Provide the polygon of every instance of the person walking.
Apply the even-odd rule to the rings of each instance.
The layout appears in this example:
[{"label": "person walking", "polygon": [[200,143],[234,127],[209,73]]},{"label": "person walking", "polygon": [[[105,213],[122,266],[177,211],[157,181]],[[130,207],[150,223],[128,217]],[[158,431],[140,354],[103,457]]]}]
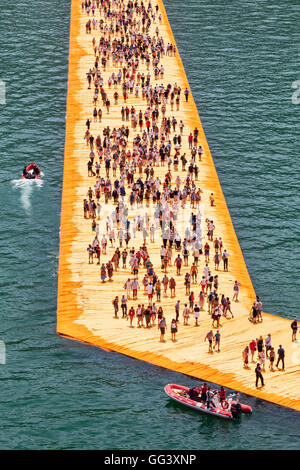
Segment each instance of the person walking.
[{"label": "person walking", "polygon": [[194,307],[194,314],[195,322],[195,326],[199,326],[198,319],[199,321],[200,309],[200,308],[198,304],[197,303]]},{"label": "person walking", "polygon": [[174,297],[175,296],[175,292],[176,284],[175,279],[172,277],[171,277],[169,282],[169,286],[171,293],[171,297]]},{"label": "person walking", "polygon": [[189,308],[187,304],[185,304],[185,306],[183,310],[184,325],[188,325],[189,313],[190,313]]},{"label": "person walking", "polygon": [[176,257],[174,264],[176,267],[177,271],[177,275],[180,275],[181,274],[182,260],[182,259],[178,253],[177,259]]}]

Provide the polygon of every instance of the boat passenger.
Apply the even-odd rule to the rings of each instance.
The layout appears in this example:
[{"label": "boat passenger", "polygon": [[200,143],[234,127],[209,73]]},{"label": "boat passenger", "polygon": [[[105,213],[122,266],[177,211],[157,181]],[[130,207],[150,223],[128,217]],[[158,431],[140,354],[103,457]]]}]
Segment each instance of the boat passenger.
[{"label": "boat passenger", "polygon": [[206,402],[207,398],[207,389],[208,391],[207,385],[205,382],[201,387],[200,391],[201,397],[200,395],[201,401]]},{"label": "boat passenger", "polygon": [[222,385],[220,389],[218,392],[218,394],[220,401],[221,402],[225,400],[226,400],[226,391]]},{"label": "boat passenger", "polygon": [[201,401],[201,397],[199,396],[200,392],[200,389],[196,387],[192,387],[194,388],[190,388],[188,392],[189,396],[192,400],[200,402]]}]

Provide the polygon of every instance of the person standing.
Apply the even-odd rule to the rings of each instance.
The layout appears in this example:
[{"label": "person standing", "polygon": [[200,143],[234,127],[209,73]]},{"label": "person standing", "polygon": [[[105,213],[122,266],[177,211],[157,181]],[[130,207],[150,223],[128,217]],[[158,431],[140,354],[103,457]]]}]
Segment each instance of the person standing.
[{"label": "person standing", "polygon": [[208,351],[209,353],[213,353],[212,343],[213,341],[213,332],[211,329],[207,334],[205,338],[205,342],[207,339],[209,343],[209,347]]},{"label": "person standing", "polygon": [[258,387],[258,382],[260,379],[261,383],[262,388],[264,385],[264,381],[263,376],[261,372],[261,368],[259,363],[257,363],[257,365],[255,369],[256,379],[256,387]]},{"label": "person standing", "polygon": [[220,351],[220,335],[221,337],[219,330],[217,330],[216,334],[214,336],[215,343],[213,347],[213,349],[216,349],[219,353]]},{"label": "person standing", "polygon": [[187,87],[184,91],[184,95],[186,100],[186,102],[188,102],[189,92],[188,88]]},{"label": "person standing", "polygon": [[265,341],[266,356],[268,359],[268,354],[272,347],[271,342],[271,334],[269,333],[266,338]]},{"label": "person standing", "polygon": [[203,310],[205,299],[205,295],[201,290],[199,296],[199,301],[198,303],[201,311]]},{"label": "person standing", "polygon": [[154,291],[154,287],[152,283],[150,282],[147,286],[147,291],[148,295],[149,303],[152,304],[152,302]]},{"label": "person standing", "polygon": [[139,284],[137,279],[135,277],[131,282],[131,287],[133,294],[133,300],[137,300],[137,292],[139,288]]},{"label": "person standing", "polygon": [[172,341],[176,341],[176,334],[178,330],[177,325],[177,323],[175,319],[172,319],[171,326],[171,333]]},{"label": "person standing", "polygon": [[241,284],[237,281],[235,281],[233,289],[234,293],[233,298],[234,301],[238,302],[239,288],[239,287]]},{"label": "person standing", "polygon": [[181,273],[182,259],[178,253],[177,259],[176,257],[174,264],[176,266],[177,270],[177,275],[180,275]]},{"label": "person standing", "polygon": [[160,320],[158,324],[158,328],[160,329],[160,342],[165,342],[164,338],[166,326],[166,320],[164,316],[160,319]]},{"label": "person standing", "polygon": [[94,251],[93,247],[89,244],[88,248],[87,249],[89,257],[89,264],[93,264],[93,257]]},{"label": "person standing", "polygon": [[189,308],[187,304],[185,304],[185,306],[183,310],[184,325],[188,325],[189,313]]},{"label": "person standing", "polygon": [[131,287],[131,281],[129,277],[128,280],[125,282],[124,287],[124,288],[126,291],[127,298],[130,299]]},{"label": "person standing", "polygon": [[260,354],[263,350],[264,346],[264,341],[262,336],[261,335],[257,341],[257,345],[258,359],[260,356]]},{"label": "person standing", "polygon": [[200,400],[205,403],[207,399],[207,392],[208,388],[206,383],[203,383],[203,384],[200,389]]},{"label": "person standing", "polygon": [[244,349],[242,354],[243,358],[243,361],[244,365],[243,363],[244,368],[249,368],[249,346],[246,346],[245,349]]},{"label": "person standing", "polygon": [[133,307],[132,306],[129,310],[128,314],[130,321],[130,327],[133,327],[132,323],[135,316],[135,311]]},{"label": "person standing", "polygon": [[285,351],[281,344],[280,346],[279,344],[279,348],[277,352],[278,356],[277,362],[276,365],[277,369],[280,361],[282,364],[282,370],[286,369],[285,368],[285,364],[284,360],[285,356]]},{"label": "person standing", "polygon": [[126,318],[127,316],[127,299],[125,295],[122,295],[121,300],[122,317],[122,318]]},{"label": "person standing", "polygon": [[144,315],[146,323],[146,327],[149,328],[151,325],[151,307],[149,304],[148,307],[147,306],[144,312]]},{"label": "person standing", "polygon": [[271,349],[269,355],[269,360],[270,362],[269,367],[270,371],[274,371],[274,368],[273,368],[275,360],[275,352],[274,347],[271,347]]},{"label": "person standing", "polygon": [[176,319],[175,318],[176,324],[179,320],[180,308],[180,300],[177,300],[176,305],[175,303],[175,307]]},{"label": "person standing", "polygon": [[225,249],[222,256],[223,264],[223,269],[224,271],[228,271],[228,265],[229,253],[225,250],[227,249]]},{"label": "person standing", "polygon": [[251,361],[252,363],[256,362],[254,360],[254,356],[256,349],[257,344],[255,339],[252,339],[252,340],[249,345],[251,357]]},{"label": "person standing", "polygon": [[298,327],[298,323],[296,317],[291,324],[292,334],[292,342],[295,342],[296,340],[296,336]]},{"label": "person standing", "polygon": [[262,369],[265,373],[265,353],[263,349],[259,354],[260,365],[262,366]]},{"label": "person standing", "polygon": [[160,301],[161,299],[161,284],[160,280],[156,280],[158,281],[155,284],[155,289],[156,293],[157,301]]},{"label": "person standing", "polygon": [[262,305],[263,305],[261,300],[260,299],[258,295],[254,303],[257,315],[257,320],[261,322],[262,322]]}]

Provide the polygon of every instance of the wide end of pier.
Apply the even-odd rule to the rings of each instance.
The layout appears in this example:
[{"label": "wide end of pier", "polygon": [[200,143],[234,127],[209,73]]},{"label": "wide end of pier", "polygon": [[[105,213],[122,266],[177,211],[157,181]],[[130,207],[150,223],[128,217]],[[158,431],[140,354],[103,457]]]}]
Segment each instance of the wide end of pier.
[{"label": "wide end of pier", "polygon": [[[123,354],[203,380],[210,381],[277,404],[300,410],[300,340],[292,341],[291,320],[264,313],[260,322],[249,322],[249,313],[256,297],[235,232],[196,107],[162,1],[154,1],[151,12],[146,5],[146,25],[143,26],[143,11],[130,6],[127,0],[120,2],[111,1],[109,7],[87,12],[81,1],[72,0],[64,173],[62,201],[58,287],[57,331],[60,335]],[[197,282],[190,282],[190,292],[194,293],[194,305],[198,302],[204,270],[206,263],[212,276],[218,276],[217,293],[229,298],[232,315],[222,316],[217,327],[208,311],[209,286],[204,287],[205,299],[197,323],[192,305],[188,318],[183,319],[184,304],[191,305],[185,278],[194,261],[193,245],[189,244],[188,265],[183,262],[179,275],[174,261],[179,253],[183,260],[182,250],[177,252],[173,243],[171,256],[162,270],[161,247],[163,243],[160,227],[155,218],[156,202],[152,198],[130,204],[131,183],[125,178],[124,186],[126,194],[121,201],[128,206],[127,218],[132,228],[139,213],[144,220],[145,227],[132,232],[128,244],[126,266],[114,264],[113,277],[101,279],[101,266],[113,260],[117,247],[123,252],[126,246],[125,238],[118,239],[118,223],[111,218],[121,200],[120,192],[115,204],[112,197],[105,202],[105,192],[102,185],[99,200],[101,212],[84,217],[83,200],[89,200],[89,187],[95,196],[95,184],[98,179],[94,163],[99,160],[99,149],[86,138],[86,120],[90,120],[90,135],[101,137],[101,147],[104,140],[103,130],[109,126],[112,135],[113,130],[128,126],[129,134],[126,140],[126,150],[131,152],[129,167],[133,162],[134,139],[148,132],[147,154],[149,158],[149,136],[145,116],[147,109],[152,131],[158,126],[158,138],[155,142],[159,150],[162,143],[161,121],[163,117],[170,118],[171,128],[164,142],[171,142],[170,163],[166,157],[164,166],[160,159],[143,160],[140,166],[138,160],[133,173],[134,180],[150,178],[145,171],[148,167],[154,181],[159,177],[161,197],[167,192],[164,184],[169,167],[172,175],[167,190],[178,187],[180,191],[185,186],[194,145],[197,151],[194,161],[197,171],[190,174],[189,185],[201,190],[193,201],[189,192],[186,201],[179,200],[175,219],[171,220],[183,242],[192,214],[198,214],[202,252],[199,256],[197,267]],[[252,363],[250,353],[248,367],[244,367],[242,353],[253,339],[266,338],[269,333],[276,355],[280,344],[285,349],[285,369],[275,368],[269,371],[269,361],[266,357],[263,387],[256,387],[254,370],[258,360],[256,351]],[[141,261],[138,267],[138,283],[137,298],[132,298],[133,291],[124,287],[128,279],[134,279],[130,251],[134,247],[136,252],[145,244],[155,274],[160,281],[166,276],[175,280],[175,295],[168,288],[165,295],[162,284],[160,300],[156,295],[152,298],[143,282],[147,269]],[[131,306],[136,312],[139,304],[161,306],[166,320],[166,332],[161,342],[157,316],[139,328],[136,315],[131,323],[128,315],[122,317],[121,298],[124,293],[127,297],[127,314]],[[164,103],[163,94],[158,101],[152,100],[155,87],[167,89],[169,84],[181,89],[179,103],[169,95]],[[102,249],[99,265],[96,255],[89,256],[87,249],[93,242],[96,232],[100,241],[105,233],[108,240],[106,250]],[[223,268],[223,260],[216,266],[214,256],[216,252],[214,239],[222,239],[222,254],[225,248],[229,255],[228,270]],[[131,45],[137,45],[137,37],[141,37],[145,59],[140,56],[141,47],[131,61],[138,59],[137,68],[128,65],[128,53]],[[95,81],[97,70],[109,105],[102,103],[101,96],[94,103]],[[210,352],[206,333],[220,331],[220,353],[217,347]],[[180,300],[178,329],[175,340],[171,338],[171,322],[175,315],[175,303]],[[105,147],[100,165],[99,176],[107,180],[105,161],[110,150]],[[119,17],[128,15],[131,21],[125,34],[123,25],[116,31],[116,24]],[[121,181],[120,157],[114,178],[112,165],[109,175],[114,188],[114,180]],[[179,158],[185,154],[187,159],[186,170],[183,172],[182,161],[175,168],[174,159],[178,149]],[[123,43],[129,45],[121,59],[116,45],[124,33]],[[118,82],[109,84],[112,74],[117,75],[121,68],[123,78]],[[123,85],[133,79],[133,89],[123,95]],[[95,154],[92,170],[89,174],[87,165],[92,150]],[[240,284],[237,301],[233,300],[235,280]],[[141,83],[136,91],[138,73],[145,76],[144,88]],[[130,109],[129,119],[122,118],[121,107]],[[94,106],[101,108],[102,116],[93,117]],[[213,221],[213,238],[208,237],[209,221]],[[115,314],[113,302],[118,295],[119,311]],[[89,70],[94,71],[90,88],[87,78]],[[111,137],[112,142],[121,154],[121,144]],[[147,48],[144,43],[154,37],[156,42]],[[109,241],[109,230],[115,231],[115,240]],[[163,46],[158,55],[158,40],[163,38]],[[205,257],[205,244],[209,245],[209,259]],[[177,201],[166,198],[168,208]],[[138,122],[140,110],[143,116],[141,129]],[[160,116],[152,118],[152,112],[157,108]],[[189,136],[196,136],[197,140],[190,145]],[[203,150],[200,160],[198,152],[199,145]],[[167,48],[168,43],[175,47],[176,51]],[[186,89],[190,92],[186,98],[184,93]],[[185,126],[180,130],[180,120]],[[173,116],[177,122],[173,128]],[[180,145],[175,138],[181,137]],[[148,90],[146,83],[149,74]]]}]

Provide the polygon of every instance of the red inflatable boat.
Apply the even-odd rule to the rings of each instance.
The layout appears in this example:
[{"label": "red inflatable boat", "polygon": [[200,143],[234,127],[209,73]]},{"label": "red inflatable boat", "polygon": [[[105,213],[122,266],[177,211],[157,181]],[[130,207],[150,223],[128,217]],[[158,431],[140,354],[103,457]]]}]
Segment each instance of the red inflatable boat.
[{"label": "red inflatable boat", "polygon": [[164,388],[166,394],[173,400],[186,406],[208,414],[214,415],[226,419],[231,419],[238,416],[240,413],[244,413],[248,414],[252,412],[252,408],[250,406],[242,404],[237,401],[233,399],[234,395],[229,397],[221,403],[218,398],[217,393],[212,397],[209,408],[207,404],[201,401],[197,401],[191,398],[190,397],[190,388],[181,385],[173,384],[167,384]]},{"label": "red inflatable boat", "polygon": [[39,179],[40,177],[41,171],[37,164],[31,163],[24,167],[22,174],[22,179]]}]

